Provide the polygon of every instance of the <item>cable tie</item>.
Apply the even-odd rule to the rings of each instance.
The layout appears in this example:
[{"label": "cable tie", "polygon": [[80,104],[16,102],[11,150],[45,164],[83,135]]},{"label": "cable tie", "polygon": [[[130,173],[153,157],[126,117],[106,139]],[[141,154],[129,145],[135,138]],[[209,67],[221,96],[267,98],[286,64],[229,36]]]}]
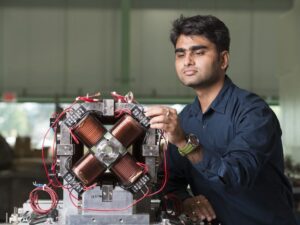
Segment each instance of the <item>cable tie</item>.
[{"label": "cable tie", "polygon": [[41,187],[45,185],[45,184],[36,183],[36,181],[34,181],[33,184],[35,187]]}]

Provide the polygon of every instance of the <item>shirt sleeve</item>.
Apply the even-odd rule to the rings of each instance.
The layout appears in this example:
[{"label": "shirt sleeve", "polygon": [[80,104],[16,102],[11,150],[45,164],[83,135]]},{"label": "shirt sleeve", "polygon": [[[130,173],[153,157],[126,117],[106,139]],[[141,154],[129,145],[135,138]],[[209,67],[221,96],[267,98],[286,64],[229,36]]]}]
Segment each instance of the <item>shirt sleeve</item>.
[{"label": "shirt sleeve", "polygon": [[235,136],[228,146],[225,153],[221,155],[212,149],[203,149],[203,160],[200,162],[192,165],[209,180],[233,189],[247,188],[251,188],[254,183],[257,176],[268,159],[269,159],[272,152],[278,150],[278,149],[275,145],[281,144],[281,132],[279,124],[276,117],[270,108],[265,105],[254,105],[241,112],[235,123]]}]

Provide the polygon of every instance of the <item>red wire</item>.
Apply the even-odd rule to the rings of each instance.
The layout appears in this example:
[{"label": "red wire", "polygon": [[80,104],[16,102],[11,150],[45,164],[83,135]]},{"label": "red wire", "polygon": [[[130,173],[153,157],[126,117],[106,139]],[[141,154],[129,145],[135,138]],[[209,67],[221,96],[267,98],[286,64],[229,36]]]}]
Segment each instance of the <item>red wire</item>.
[{"label": "red wire", "polygon": [[69,129],[70,135],[71,133],[72,139],[77,143],[75,144],[79,144],[79,141],[73,133],[72,129]]},{"label": "red wire", "polygon": [[144,174],[148,172],[149,170],[148,165],[140,162],[137,162],[136,164],[141,167],[143,168],[143,172]]},{"label": "red wire", "polygon": [[51,167],[53,172],[53,168],[55,168],[57,160],[56,159],[56,154],[54,150],[56,146],[56,140],[57,128],[54,127],[53,130],[54,128],[54,136],[52,144],[52,163]]},{"label": "red wire", "polygon": [[[55,120],[53,124],[49,127],[44,136],[42,144],[42,159],[43,165],[48,182],[48,186],[46,185],[42,187],[38,187],[32,190],[29,197],[30,201],[31,209],[32,207],[33,211],[39,214],[45,214],[49,213],[52,209],[56,208],[58,203],[59,199],[56,192],[52,189],[49,186],[65,188],[60,182],[57,177],[55,175],[55,179],[58,184],[58,185],[54,183],[52,179],[50,179],[49,174],[49,172],[46,164],[45,155],[45,149],[44,147],[46,138],[48,134],[52,127],[54,130],[54,138],[52,144],[52,149],[53,153],[52,158],[51,169],[54,174],[56,174],[55,168],[56,166],[56,156],[55,151],[56,133],[57,131],[56,126],[58,122],[59,122],[61,118],[77,101],[75,101],[67,108],[61,113],[59,115]],[[38,193],[39,191],[43,191],[48,193],[50,197],[51,201],[51,206],[47,209],[43,209],[39,206],[38,199],[39,201]]]},{"label": "red wire", "polygon": [[[50,179],[48,170],[45,159],[45,148],[44,148],[46,137],[47,137],[50,130],[55,127],[60,120],[63,115],[70,110],[73,105],[77,103],[77,101],[74,101],[72,104],[61,113],[59,115],[55,120],[51,126],[48,129],[45,134],[43,138],[42,147],[42,159],[43,165],[45,172],[47,178],[49,183],[52,183],[52,180]],[[53,166],[53,161],[52,164]]]},{"label": "red wire", "polygon": [[98,102],[101,100],[97,98],[94,97],[99,97],[101,95],[99,91],[98,93],[95,94],[90,96],[87,94],[87,96],[80,96],[76,97],[76,101],[80,101],[79,100],[86,102],[90,102],[90,103],[94,102]]},{"label": "red wire", "polygon": [[[51,170],[53,174],[56,174],[56,170],[54,169],[56,169],[57,161],[57,157],[55,149],[56,147],[56,142],[57,128],[55,127],[53,127],[54,131],[54,136],[52,146],[52,159]],[[58,188],[63,186],[59,180],[58,180],[57,176],[54,176],[55,180],[56,183],[53,182],[53,180],[50,181],[52,182],[47,185],[49,186],[51,184],[53,187]]]},{"label": "red wire", "polygon": [[84,188],[85,191],[93,189],[95,186],[96,188],[97,183],[92,184],[91,186],[85,187]]},{"label": "red wire", "polygon": [[100,99],[96,99],[88,97],[87,97],[80,96],[76,98],[76,100],[80,100],[86,102],[90,102],[90,103],[94,102],[98,102],[99,100]]},{"label": "red wire", "polygon": [[115,110],[115,117],[117,118],[121,116],[126,113],[130,115],[132,114],[130,110],[128,109],[117,109],[119,110]]},{"label": "red wire", "polygon": [[[46,214],[50,212],[52,210],[57,207],[59,200],[57,194],[54,190],[47,186],[42,186],[44,187],[38,187],[31,191],[29,198],[31,207],[35,213],[40,214]],[[39,199],[38,192],[41,191],[48,193],[51,199],[51,204],[49,208],[47,209],[42,209],[39,204],[38,201]]]},{"label": "red wire", "polygon": [[167,153],[166,155],[167,150],[164,150],[164,180],[162,185],[161,188],[157,191],[153,193],[148,194],[148,197],[150,197],[161,192],[165,187],[167,183],[168,177],[168,172],[167,157]]},{"label": "red wire", "polygon": [[127,101],[126,97],[119,94],[115,92],[111,92],[111,94],[114,100],[118,102],[124,103],[128,102]]}]

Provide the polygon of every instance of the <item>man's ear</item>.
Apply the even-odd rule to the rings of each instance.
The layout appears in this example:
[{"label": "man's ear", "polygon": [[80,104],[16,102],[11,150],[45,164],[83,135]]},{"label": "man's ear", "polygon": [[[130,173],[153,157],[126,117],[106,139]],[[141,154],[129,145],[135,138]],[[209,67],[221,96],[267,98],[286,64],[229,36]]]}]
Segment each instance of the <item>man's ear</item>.
[{"label": "man's ear", "polygon": [[221,62],[221,67],[224,71],[225,70],[228,68],[229,64],[229,52],[225,50],[220,53],[221,58],[220,56]]}]

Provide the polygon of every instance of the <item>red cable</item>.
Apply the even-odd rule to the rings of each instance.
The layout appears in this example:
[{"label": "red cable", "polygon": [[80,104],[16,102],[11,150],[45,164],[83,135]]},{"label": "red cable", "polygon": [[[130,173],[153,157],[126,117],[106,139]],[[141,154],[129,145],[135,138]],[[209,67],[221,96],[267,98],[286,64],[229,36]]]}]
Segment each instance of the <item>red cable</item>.
[{"label": "red cable", "polygon": [[128,109],[118,109],[117,111],[116,109],[114,113],[116,114],[114,116],[117,118],[121,116],[126,113],[130,115],[132,114],[130,110]]},{"label": "red cable", "polygon": [[[70,110],[73,105],[77,103],[77,101],[74,101],[71,105],[62,112],[59,115],[55,120],[53,123],[48,129],[45,134],[43,138],[42,147],[42,159],[43,165],[45,172],[47,178],[49,183],[52,183],[52,181],[49,176],[49,174],[46,163],[45,158],[45,151],[44,146],[46,138],[47,137],[50,130],[55,127],[60,120],[63,115],[64,117],[64,114]],[[53,165],[53,162],[52,163]]]},{"label": "red cable", "polygon": [[[49,186],[51,185],[54,187],[60,187],[65,188],[59,181],[57,177],[55,176],[55,179],[58,184],[59,185],[55,184],[54,183],[52,179],[50,179],[48,170],[45,159],[45,150],[44,146],[45,144],[45,140],[48,134],[52,127],[54,130],[54,139],[52,145],[53,154],[52,157],[51,169],[54,174],[55,174],[56,161],[56,155],[54,150],[55,146],[56,136],[56,127],[55,127],[60,120],[61,118],[77,101],[75,101],[67,108],[61,113],[59,115],[55,120],[54,122],[45,133],[42,144],[42,159],[43,165],[47,179],[48,179],[48,186],[46,184],[42,187],[38,187],[32,190],[29,196],[30,202],[31,207],[34,212],[38,214],[45,214],[49,213],[52,209],[56,208],[58,203],[59,199],[56,192],[52,189]],[[51,206],[47,209],[43,209],[39,206],[38,199],[39,201],[38,193],[39,191],[43,191],[48,193],[50,197],[51,201]]]},{"label": "red cable", "polygon": [[[35,213],[40,214],[48,214],[49,212],[57,207],[59,199],[58,198],[57,194],[54,190],[47,186],[42,186],[44,187],[38,187],[31,191],[29,198],[31,207]],[[48,209],[44,209],[40,207],[39,202],[38,204],[39,199],[38,192],[41,191],[48,193],[48,196],[49,194],[51,200],[51,204],[49,208]]]},{"label": "red cable", "polygon": [[162,185],[160,189],[157,191],[153,193],[148,194],[148,197],[150,197],[161,192],[165,187],[167,183],[168,177],[168,172],[167,157],[167,153],[166,155],[167,149],[163,151],[164,153],[164,180]]},{"label": "red cable", "polygon": [[72,129],[69,129],[70,135],[71,133],[72,139],[76,142],[74,143],[79,144],[79,141],[73,133]]},{"label": "red cable", "polygon": [[126,97],[121,95],[114,91],[115,92],[111,92],[111,94],[113,98],[116,102],[126,103],[127,101]]},{"label": "red cable", "polygon": [[137,162],[136,164],[141,167],[143,168],[143,173],[146,174],[149,170],[148,165],[140,162]]},{"label": "red cable", "polygon": [[94,97],[99,97],[101,95],[99,91],[98,93],[95,94],[90,96],[88,94],[85,96],[80,96],[76,97],[76,101],[80,101],[79,100],[81,101],[93,103],[94,102],[98,102],[101,100],[97,98]]}]

